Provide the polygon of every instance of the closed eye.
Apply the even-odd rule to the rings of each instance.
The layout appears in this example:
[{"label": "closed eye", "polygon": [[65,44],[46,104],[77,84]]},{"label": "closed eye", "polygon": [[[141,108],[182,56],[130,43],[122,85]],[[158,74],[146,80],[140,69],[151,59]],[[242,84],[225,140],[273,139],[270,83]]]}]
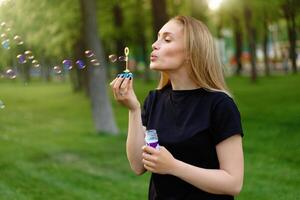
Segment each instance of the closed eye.
[{"label": "closed eye", "polygon": [[171,38],[170,37],[166,37],[165,36],[164,41],[169,42],[171,42]]}]

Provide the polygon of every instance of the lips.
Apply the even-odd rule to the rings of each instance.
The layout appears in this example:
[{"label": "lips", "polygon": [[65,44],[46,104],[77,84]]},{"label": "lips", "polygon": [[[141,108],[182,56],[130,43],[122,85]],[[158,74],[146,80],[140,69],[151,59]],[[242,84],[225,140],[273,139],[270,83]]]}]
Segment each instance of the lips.
[{"label": "lips", "polygon": [[150,58],[151,61],[154,61],[158,58],[157,55],[156,55],[153,53],[151,53]]}]

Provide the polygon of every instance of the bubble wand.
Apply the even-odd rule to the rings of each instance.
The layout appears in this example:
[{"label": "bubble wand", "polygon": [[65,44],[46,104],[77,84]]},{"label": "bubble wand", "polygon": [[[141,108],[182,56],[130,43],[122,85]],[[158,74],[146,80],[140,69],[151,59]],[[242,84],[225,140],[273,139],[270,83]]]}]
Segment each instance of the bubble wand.
[{"label": "bubble wand", "polygon": [[130,72],[128,68],[128,62],[129,48],[127,47],[124,48],[125,59],[126,65],[126,69],[124,71],[125,73],[129,73]]}]

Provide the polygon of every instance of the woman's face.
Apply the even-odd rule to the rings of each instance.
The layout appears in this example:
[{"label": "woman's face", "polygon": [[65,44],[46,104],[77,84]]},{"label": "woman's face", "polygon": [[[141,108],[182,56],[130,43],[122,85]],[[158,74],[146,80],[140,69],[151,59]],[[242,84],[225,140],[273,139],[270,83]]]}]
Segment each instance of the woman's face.
[{"label": "woman's face", "polygon": [[164,25],[159,32],[157,40],[151,45],[153,50],[150,57],[150,68],[154,70],[165,71],[172,71],[178,69],[183,66],[186,60],[186,54],[184,46],[184,39],[183,28],[181,24],[174,20],[171,20]]}]

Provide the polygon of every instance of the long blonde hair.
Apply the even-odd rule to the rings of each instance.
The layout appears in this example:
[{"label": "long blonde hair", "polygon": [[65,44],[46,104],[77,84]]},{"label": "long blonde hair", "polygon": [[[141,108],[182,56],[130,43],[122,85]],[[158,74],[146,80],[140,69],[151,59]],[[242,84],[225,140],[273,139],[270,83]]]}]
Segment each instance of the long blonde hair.
[{"label": "long blonde hair", "polygon": [[[184,16],[176,16],[170,20],[174,20],[178,22],[183,26],[185,45],[190,64],[190,76],[193,81],[200,87],[213,91],[220,91],[224,92],[230,96],[231,95],[225,83],[222,65],[212,36],[206,25],[200,21],[192,17]],[[166,85],[170,83],[169,77],[165,72],[161,72],[160,83],[159,81],[158,89],[162,88]]]}]

